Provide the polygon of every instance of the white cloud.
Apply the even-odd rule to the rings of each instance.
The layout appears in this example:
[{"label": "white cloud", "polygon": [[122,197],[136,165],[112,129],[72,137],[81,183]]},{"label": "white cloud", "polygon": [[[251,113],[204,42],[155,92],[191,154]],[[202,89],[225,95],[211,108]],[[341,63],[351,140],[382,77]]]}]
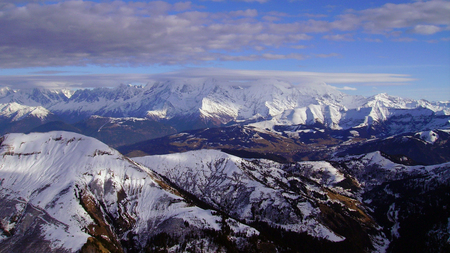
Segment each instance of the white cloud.
[{"label": "white cloud", "polygon": [[[229,12],[214,13],[196,6],[188,1],[172,4],[161,1],[142,2],[114,1],[105,1],[95,2],[70,0],[47,4],[39,0],[21,1],[3,0],[5,4],[0,10],[0,68],[12,68],[85,65],[120,65],[133,66],[150,65],[197,64],[205,61],[274,59],[304,59],[302,55],[281,53],[281,49],[294,47],[300,41],[313,39],[313,33],[324,33],[318,38],[337,41],[352,41],[356,31],[363,29],[368,33],[400,34],[406,31],[427,35],[439,32],[450,26],[450,2],[441,0],[421,1],[403,4],[387,4],[380,7],[358,11],[351,11],[339,16],[333,21],[315,19],[323,16],[310,16],[305,20],[301,18],[292,21],[293,16],[279,12],[265,13],[281,20],[263,19],[256,9],[236,10]],[[268,0],[247,1],[264,3]],[[397,41],[408,41],[404,37]],[[40,2],[27,4],[23,6],[26,2]],[[342,35],[339,31],[348,31]]]},{"label": "white cloud", "polygon": [[356,91],[357,89],[357,88],[346,86],[345,86],[341,88],[337,87],[335,87],[336,89],[341,90],[352,91]]},{"label": "white cloud", "polygon": [[425,27],[429,25],[435,26],[438,25],[450,25],[450,1],[434,0],[429,1],[420,1],[412,3],[400,4],[396,4],[388,3],[379,8],[368,9],[358,12],[358,16],[364,28],[368,31],[376,33],[388,31],[393,29],[414,27],[418,25],[422,25]]},{"label": "white cloud", "polygon": [[433,25],[417,25],[413,28],[413,32],[416,33],[425,35],[429,35],[434,34],[442,30],[440,27]]},{"label": "white cloud", "polygon": [[365,41],[369,42],[373,42],[380,43],[382,42],[382,40],[377,38],[378,39],[365,38]]},{"label": "white cloud", "polygon": [[410,42],[417,41],[417,39],[406,37],[401,37],[403,38],[399,38],[393,39],[393,41],[398,42]]},{"label": "white cloud", "polygon": [[304,45],[294,45],[292,46],[291,47],[291,48],[296,49],[304,49],[308,47]]},{"label": "white cloud", "polygon": [[238,16],[251,17],[256,17],[258,15],[258,11],[254,9],[248,9],[244,11],[243,10],[233,11],[232,11],[228,13],[232,16],[240,17]]},{"label": "white cloud", "polygon": [[323,38],[328,40],[337,41],[354,41],[353,36],[352,34],[335,34],[333,35],[326,35],[321,38]]},{"label": "white cloud", "polygon": [[[150,2],[124,2],[120,1],[108,2],[66,1],[61,3],[40,5],[30,4],[20,7],[11,5],[0,10],[0,29],[3,33],[0,37],[0,67],[9,68],[81,65],[145,65],[160,64],[164,65],[194,63],[205,61],[232,59],[229,54],[240,54],[238,58],[251,60],[259,57],[242,53],[249,48],[260,50],[271,48],[277,48],[303,40],[310,40],[312,36],[295,31],[277,31],[264,22],[258,22],[252,18],[258,16],[258,10],[251,9],[220,13],[214,13],[195,11],[189,2],[172,4],[160,1]],[[276,53],[260,56],[267,59],[276,58],[302,58],[294,55],[280,56]],[[183,11],[173,15],[172,11]]]},{"label": "white cloud", "polygon": [[12,88],[38,87],[55,88],[76,88],[111,87],[119,85],[121,83],[140,83],[144,84],[153,82],[159,80],[164,80],[178,78],[184,79],[199,78],[214,78],[222,80],[237,81],[246,81],[264,79],[270,78],[284,80],[294,84],[303,83],[351,84],[356,85],[384,85],[401,85],[416,80],[407,75],[396,74],[352,73],[331,73],[311,72],[289,71],[259,70],[239,70],[212,68],[196,68],[157,74],[107,74],[85,75],[47,75],[43,74],[37,75],[20,75],[0,76],[0,83],[5,84]]}]

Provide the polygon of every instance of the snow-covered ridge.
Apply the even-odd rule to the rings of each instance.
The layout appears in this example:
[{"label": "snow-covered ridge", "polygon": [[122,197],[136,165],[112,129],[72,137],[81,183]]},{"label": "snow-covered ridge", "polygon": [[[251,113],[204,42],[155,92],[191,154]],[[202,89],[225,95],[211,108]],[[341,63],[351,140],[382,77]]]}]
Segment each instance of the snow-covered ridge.
[{"label": "snow-covered ridge", "polygon": [[[319,219],[321,211],[318,207],[317,195],[322,195],[325,200],[328,192],[322,186],[324,186],[337,192],[347,193],[339,185],[345,178],[344,174],[326,162],[301,162],[287,170],[281,165],[275,162],[264,160],[253,161],[240,158],[214,150],[200,150],[183,153],[132,158],[136,161],[150,167],[173,182],[179,187],[191,193],[220,210],[226,210],[233,217],[250,223],[259,220],[284,229],[296,232],[305,232],[312,236],[336,242],[342,241],[346,238],[334,232],[328,227],[326,222]],[[288,188],[293,184],[298,184],[298,187],[306,190],[297,192]],[[303,180],[295,175],[301,175],[309,179]]]},{"label": "snow-covered ridge", "polygon": [[367,98],[360,96],[347,95],[326,84],[307,84],[295,85],[278,79],[268,79],[245,82],[235,82],[212,79],[175,79],[148,84],[144,86],[122,85],[112,89],[104,88],[78,90],[74,92],[38,89],[17,91],[2,89],[0,93],[0,103],[7,103],[16,102],[23,105],[34,106],[43,106],[57,115],[98,115],[110,117],[133,117],[142,118],[146,117],[159,120],[177,117],[195,116],[214,120],[221,123],[254,119],[274,121],[265,124],[308,124],[320,123],[332,128],[338,129],[369,125],[395,117],[407,115],[417,116],[442,115],[450,115],[450,107],[448,103],[430,102],[423,100],[413,100],[381,94]]},{"label": "snow-covered ridge", "polygon": [[[93,138],[73,133],[63,132],[49,132],[51,133],[9,134],[1,138],[0,159],[0,200],[4,208],[0,210],[1,230],[7,234],[0,236],[0,245],[5,248],[9,241],[21,240],[22,230],[33,233],[23,247],[37,242],[42,245],[49,241],[48,248],[43,248],[47,252],[78,252],[90,237],[100,236],[114,246],[121,246],[117,242],[126,232],[135,234],[134,243],[145,245],[151,236],[161,232],[180,233],[184,231],[173,230],[180,224],[189,223],[189,228],[184,227],[187,234],[194,228],[220,230],[220,217],[214,216],[211,212],[186,203],[177,191],[169,186],[156,174],[150,170],[129,160],[113,149]],[[250,236],[259,232],[233,220],[231,229]],[[113,229],[113,223],[107,224],[111,218],[121,220],[122,227]],[[27,215],[28,223],[16,219]],[[9,234],[16,226],[21,228],[15,233]],[[110,218],[105,220],[101,217],[107,214]],[[7,247],[20,247],[19,243]],[[6,208],[10,204],[13,208]]]},{"label": "snow-covered ridge", "polygon": [[10,119],[8,120],[12,122],[14,121],[18,121],[28,116],[32,116],[38,118],[42,120],[46,118],[51,112],[41,106],[28,106],[19,104],[15,102],[11,103],[3,104],[0,104],[0,117],[4,117]]}]

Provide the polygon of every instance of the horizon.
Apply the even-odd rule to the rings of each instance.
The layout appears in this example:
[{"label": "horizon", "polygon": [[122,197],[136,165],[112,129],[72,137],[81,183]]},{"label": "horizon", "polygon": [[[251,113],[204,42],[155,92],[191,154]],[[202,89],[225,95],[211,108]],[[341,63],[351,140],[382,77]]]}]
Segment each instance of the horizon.
[{"label": "horizon", "polygon": [[[294,88],[300,86],[308,87],[321,86],[329,87],[330,89],[335,90],[349,96],[369,98],[374,98],[381,95],[386,95],[392,98],[398,98],[407,100],[424,101],[432,103],[439,103],[443,104],[450,103],[450,100],[444,100],[436,101],[424,99],[415,99],[403,96],[394,95],[384,92],[376,93],[372,95],[366,96],[358,94],[348,94],[348,91],[355,91],[357,90],[347,86],[342,88],[323,82],[317,82],[313,83],[304,81],[297,83],[293,83],[287,78],[283,79],[277,78],[267,78],[253,79],[251,75],[243,77],[238,75],[239,78],[209,77],[197,77],[193,76],[179,78],[173,72],[171,75],[167,75],[167,73],[163,73],[155,77],[145,84],[120,83],[119,85],[115,86],[83,87],[77,88],[57,87],[53,88],[49,87],[34,87],[14,88],[3,86],[5,87],[0,86],[0,91],[4,89],[12,90],[14,92],[27,91],[35,89],[46,90],[53,92],[62,92],[68,98],[69,98],[78,91],[89,90],[93,91],[97,89],[108,89],[112,91],[115,89],[119,89],[122,87],[137,87],[135,88],[146,90],[147,86],[151,86],[163,82],[181,81],[187,84],[199,85],[198,81],[205,83],[213,83],[218,82],[222,85],[233,85],[237,84],[258,85],[260,81],[262,85],[267,85],[269,81],[279,82],[287,84]],[[356,75],[355,77],[345,79],[351,82],[358,82],[359,78],[365,78],[365,75]],[[388,75],[385,76],[381,75],[377,79],[382,80],[384,78],[393,78]],[[333,74],[327,78],[333,78],[335,73],[330,73]],[[314,76],[313,74],[322,74],[320,73],[307,73]]]},{"label": "horizon", "polygon": [[337,3],[330,1],[315,3],[300,1],[250,0],[240,1],[193,1],[189,2],[173,1],[90,1],[0,0],[0,23],[3,33],[0,43],[0,86],[14,89],[29,88],[62,88],[73,89],[117,86],[121,84],[145,84],[154,80],[172,78],[219,77],[246,80],[252,79],[279,78],[293,84],[304,83],[325,83],[351,95],[372,96],[381,93],[412,99],[425,99],[429,101],[450,101],[450,1],[437,0],[425,1],[386,1],[374,3],[349,0]]}]

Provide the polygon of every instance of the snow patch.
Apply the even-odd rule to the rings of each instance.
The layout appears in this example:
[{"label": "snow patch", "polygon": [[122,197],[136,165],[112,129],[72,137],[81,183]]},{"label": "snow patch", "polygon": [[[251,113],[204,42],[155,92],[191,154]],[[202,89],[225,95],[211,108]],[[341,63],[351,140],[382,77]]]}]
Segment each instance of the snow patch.
[{"label": "snow patch", "polygon": [[416,134],[420,137],[420,138],[428,143],[433,144],[439,139],[439,135],[436,132],[432,131],[423,131]]}]

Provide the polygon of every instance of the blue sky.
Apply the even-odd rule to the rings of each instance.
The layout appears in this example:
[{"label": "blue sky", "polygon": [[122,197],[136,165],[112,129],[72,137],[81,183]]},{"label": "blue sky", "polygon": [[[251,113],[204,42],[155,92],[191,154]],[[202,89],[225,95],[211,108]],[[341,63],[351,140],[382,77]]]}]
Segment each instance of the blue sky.
[{"label": "blue sky", "polygon": [[[450,1],[435,0],[425,1],[358,1],[354,0],[330,1],[291,0],[281,1],[270,0],[176,1],[23,1],[0,0],[0,85],[13,88],[36,87],[54,88],[111,87],[124,83],[147,83],[159,78],[176,77],[185,78],[223,73],[245,79],[254,79],[272,73],[278,78],[285,78],[293,83],[312,82],[325,82],[348,93],[368,96],[383,92],[390,94],[417,99],[438,100],[450,100]],[[242,70],[252,70],[248,76],[243,76]]]}]

